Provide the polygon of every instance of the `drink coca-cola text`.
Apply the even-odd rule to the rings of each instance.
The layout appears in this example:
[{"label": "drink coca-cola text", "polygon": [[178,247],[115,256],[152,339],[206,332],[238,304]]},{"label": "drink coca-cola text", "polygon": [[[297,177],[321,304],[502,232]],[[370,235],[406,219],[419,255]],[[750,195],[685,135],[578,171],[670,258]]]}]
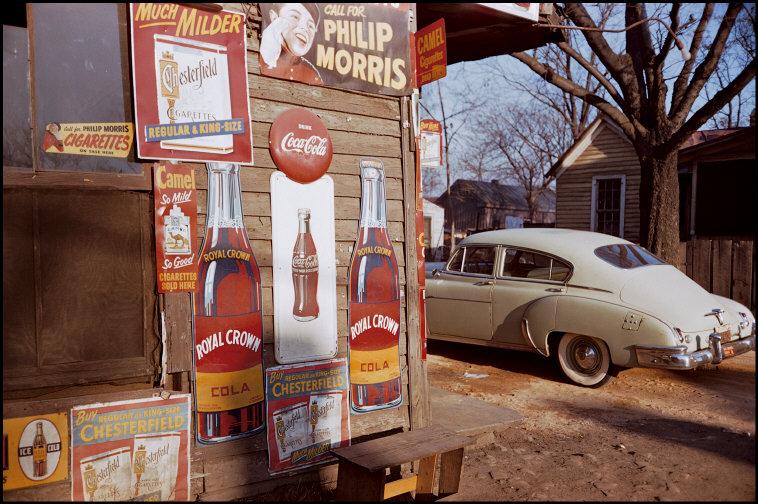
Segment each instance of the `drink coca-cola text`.
[{"label": "drink coca-cola text", "polygon": [[297,138],[293,132],[288,132],[283,138],[281,142],[281,149],[286,152],[295,152],[324,157],[327,153],[327,145],[328,139],[316,135],[312,135],[306,138]]}]

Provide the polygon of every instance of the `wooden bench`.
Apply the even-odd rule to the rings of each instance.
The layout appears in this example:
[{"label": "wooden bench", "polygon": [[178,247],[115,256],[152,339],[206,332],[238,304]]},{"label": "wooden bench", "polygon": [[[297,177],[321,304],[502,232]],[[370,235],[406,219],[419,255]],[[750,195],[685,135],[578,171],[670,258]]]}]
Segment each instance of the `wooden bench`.
[{"label": "wooden bench", "polygon": [[[338,449],[332,450],[332,454],[339,459],[337,490],[337,501],[381,501],[407,492],[416,491],[416,500],[427,500],[457,493],[461,476],[464,447],[474,442],[469,438],[440,427],[428,427],[397,434]],[[392,482],[386,483],[386,469],[406,463],[419,461],[418,474]],[[432,494],[438,457],[440,461],[439,484],[438,495]]]}]

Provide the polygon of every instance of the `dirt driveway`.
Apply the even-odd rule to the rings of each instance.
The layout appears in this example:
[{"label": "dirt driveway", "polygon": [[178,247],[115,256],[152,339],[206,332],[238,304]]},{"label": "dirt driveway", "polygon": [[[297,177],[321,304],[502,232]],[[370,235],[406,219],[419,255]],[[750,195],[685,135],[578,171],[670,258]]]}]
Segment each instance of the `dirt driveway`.
[{"label": "dirt driveway", "polygon": [[[429,341],[428,373],[431,385],[517,410],[525,418],[495,434],[494,444],[467,451],[460,493],[444,500],[754,500],[756,496],[755,455],[755,352],[750,352],[715,367],[685,372],[643,369],[626,370],[602,389],[585,389],[565,383],[551,363],[537,355],[435,341]],[[489,375],[480,379],[464,378],[465,372]]]}]

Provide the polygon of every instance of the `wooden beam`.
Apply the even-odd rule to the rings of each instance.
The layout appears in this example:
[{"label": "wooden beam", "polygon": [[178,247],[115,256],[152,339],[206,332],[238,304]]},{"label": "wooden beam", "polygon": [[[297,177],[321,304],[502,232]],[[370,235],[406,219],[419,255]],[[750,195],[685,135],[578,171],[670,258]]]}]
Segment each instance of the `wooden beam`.
[{"label": "wooden beam", "polygon": [[414,491],[416,489],[417,481],[417,477],[416,475],[386,483],[384,489],[384,498],[385,500],[402,494]]}]

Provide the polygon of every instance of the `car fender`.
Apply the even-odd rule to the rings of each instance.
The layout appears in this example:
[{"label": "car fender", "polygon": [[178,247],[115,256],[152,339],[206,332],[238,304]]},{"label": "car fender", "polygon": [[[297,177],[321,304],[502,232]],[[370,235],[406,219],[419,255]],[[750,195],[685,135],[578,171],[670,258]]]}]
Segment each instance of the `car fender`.
[{"label": "car fender", "polygon": [[[565,295],[556,297],[557,301],[553,331],[586,335],[600,339],[607,344],[613,364],[625,367],[636,366],[635,346],[670,347],[680,345],[672,328],[652,315],[616,303],[580,296]],[[544,333],[544,328],[540,328],[540,333],[532,332],[532,337],[536,346],[548,350],[547,339],[550,332]]]},{"label": "car fender", "polygon": [[522,321],[522,334],[526,342],[530,344],[540,353],[545,356],[549,356],[549,350],[547,347],[547,339],[550,332],[554,330],[555,326],[557,305],[558,296],[547,296],[536,300],[529,305],[526,309]]}]

